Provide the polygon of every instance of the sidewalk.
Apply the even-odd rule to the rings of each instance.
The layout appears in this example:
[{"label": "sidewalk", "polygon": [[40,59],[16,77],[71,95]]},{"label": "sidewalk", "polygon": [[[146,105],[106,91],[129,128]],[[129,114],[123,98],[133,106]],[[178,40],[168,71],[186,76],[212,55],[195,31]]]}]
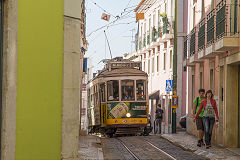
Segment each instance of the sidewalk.
[{"label": "sidewalk", "polygon": [[95,159],[99,160],[103,159],[103,154],[101,145],[101,141],[99,137],[95,136],[87,135],[85,136],[80,136],[79,143],[79,149],[78,154],[79,152],[79,158],[80,160],[91,159]]},{"label": "sidewalk", "polygon": [[224,159],[231,160],[240,160],[240,148],[225,148],[213,145],[210,149],[206,149],[205,146],[199,147],[197,147],[196,142],[197,144],[197,139],[196,137],[185,132],[179,132],[175,134],[165,134],[161,135],[162,137],[175,144],[185,149],[193,152],[198,155],[200,155],[206,158],[214,160]]}]

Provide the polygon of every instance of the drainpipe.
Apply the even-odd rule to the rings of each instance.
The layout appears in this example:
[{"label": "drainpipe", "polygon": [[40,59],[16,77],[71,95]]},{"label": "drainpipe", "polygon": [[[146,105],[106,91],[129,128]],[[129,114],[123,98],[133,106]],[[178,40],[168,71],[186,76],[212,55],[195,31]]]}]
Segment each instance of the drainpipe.
[{"label": "drainpipe", "polygon": [[[176,95],[177,91],[177,5],[178,1],[176,0],[175,0],[175,4],[174,19],[174,35],[173,56],[173,94]],[[176,108],[172,108],[172,133],[176,133]]]}]

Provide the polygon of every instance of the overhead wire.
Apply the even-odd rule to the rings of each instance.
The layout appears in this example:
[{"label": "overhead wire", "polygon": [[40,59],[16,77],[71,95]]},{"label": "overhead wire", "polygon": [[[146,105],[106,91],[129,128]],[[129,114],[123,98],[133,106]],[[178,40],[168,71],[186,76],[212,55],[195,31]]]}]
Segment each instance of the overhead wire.
[{"label": "overhead wire", "polygon": [[116,16],[115,16],[109,12],[107,11],[95,2],[94,2],[91,0],[91,2],[99,8],[101,9],[106,13],[116,18],[118,17]]},{"label": "overhead wire", "polygon": [[133,11],[130,11],[128,12],[120,17],[121,18],[115,19],[115,20],[111,22],[96,29],[88,34],[87,37],[91,36],[93,33],[106,27],[107,27],[112,24],[116,22],[116,21],[123,20],[121,19],[132,12]]}]

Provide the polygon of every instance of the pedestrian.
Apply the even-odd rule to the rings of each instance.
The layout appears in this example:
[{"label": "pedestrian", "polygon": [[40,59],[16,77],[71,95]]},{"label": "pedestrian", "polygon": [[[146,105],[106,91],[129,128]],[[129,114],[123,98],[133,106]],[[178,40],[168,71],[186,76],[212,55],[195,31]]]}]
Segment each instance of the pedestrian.
[{"label": "pedestrian", "polygon": [[161,125],[163,118],[163,114],[164,112],[162,108],[161,110],[161,104],[158,104],[157,107],[156,111],[155,114],[156,112],[155,126],[156,126],[155,130],[155,134],[158,133],[156,134],[161,134]]},{"label": "pedestrian", "polygon": [[[203,116],[204,108],[201,113],[197,116],[196,121],[196,126],[198,134],[198,139],[197,146],[200,147],[202,146],[200,145],[204,144],[203,142],[204,130],[202,118]],[[193,117],[195,116],[199,109],[200,105],[203,99],[204,101],[205,97],[205,89],[201,89],[203,88],[199,89],[199,96],[194,99],[193,104],[193,112],[194,116]]]},{"label": "pedestrian", "polygon": [[200,107],[197,113],[194,118],[194,122],[198,116],[201,112],[204,107],[203,119],[204,131],[205,135],[205,139],[206,149],[210,149],[208,148],[211,147],[211,140],[212,132],[215,121],[215,116],[216,118],[216,123],[218,123],[219,118],[218,114],[218,110],[217,107],[216,102],[213,98],[213,95],[211,90],[208,90],[206,93],[206,99],[204,99],[201,103]]}]

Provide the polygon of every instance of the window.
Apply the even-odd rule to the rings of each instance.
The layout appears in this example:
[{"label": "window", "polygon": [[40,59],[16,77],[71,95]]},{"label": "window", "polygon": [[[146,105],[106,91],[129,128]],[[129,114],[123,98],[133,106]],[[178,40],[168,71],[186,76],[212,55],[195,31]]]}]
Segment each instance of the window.
[{"label": "window", "polygon": [[150,57],[148,60],[148,74],[150,74]]},{"label": "window", "polygon": [[166,70],[166,53],[164,53],[163,56],[163,70]]},{"label": "window", "polygon": [[[151,18],[149,18],[149,34],[151,31]],[[151,15],[150,14],[150,16],[151,16]]]},{"label": "window", "polygon": [[108,94],[107,93],[108,97],[108,101],[118,101],[119,99],[119,81],[117,80],[112,80],[107,82],[107,86]]},{"label": "window", "polygon": [[155,27],[156,19],[156,15],[154,13],[153,18],[153,27]]},{"label": "window", "polygon": [[159,56],[157,56],[157,72],[159,72]]},{"label": "window", "polygon": [[192,23],[193,21],[193,26],[195,26],[195,14],[196,10],[194,6],[193,11],[193,18],[192,16],[193,20]]},{"label": "window", "polygon": [[154,73],[154,66],[155,68],[154,63],[155,65],[154,57],[152,57],[152,73]]},{"label": "window", "polygon": [[134,80],[122,80],[121,83],[122,100],[123,101],[131,100],[135,100],[134,87]]},{"label": "window", "polygon": [[146,71],[145,66],[145,60],[143,63],[143,71]]},{"label": "window", "polygon": [[210,88],[214,93],[214,73],[213,69],[210,69]]},{"label": "window", "polygon": [[145,100],[146,99],[145,90],[145,81],[143,80],[137,80],[136,83],[136,92],[137,100]]},{"label": "window", "polygon": [[105,102],[105,84],[103,83],[104,84],[100,84],[100,90],[101,102]]},{"label": "window", "polygon": [[205,0],[202,0],[202,6],[201,10],[202,10],[201,18],[203,18],[205,13],[205,9],[204,4],[205,6],[204,1]]},{"label": "window", "polygon": [[170,69],[172,69],[173,61],[172,49],[171,51],[170,49]]},{"label": "window", "polygon": [[200,88],[203,88],[203,74],[204,73],[200,72]]},{"label": "window", "polygon": [[161,18],[160,15],[160,10],[158,10],[158,27],[160,27]]}]

